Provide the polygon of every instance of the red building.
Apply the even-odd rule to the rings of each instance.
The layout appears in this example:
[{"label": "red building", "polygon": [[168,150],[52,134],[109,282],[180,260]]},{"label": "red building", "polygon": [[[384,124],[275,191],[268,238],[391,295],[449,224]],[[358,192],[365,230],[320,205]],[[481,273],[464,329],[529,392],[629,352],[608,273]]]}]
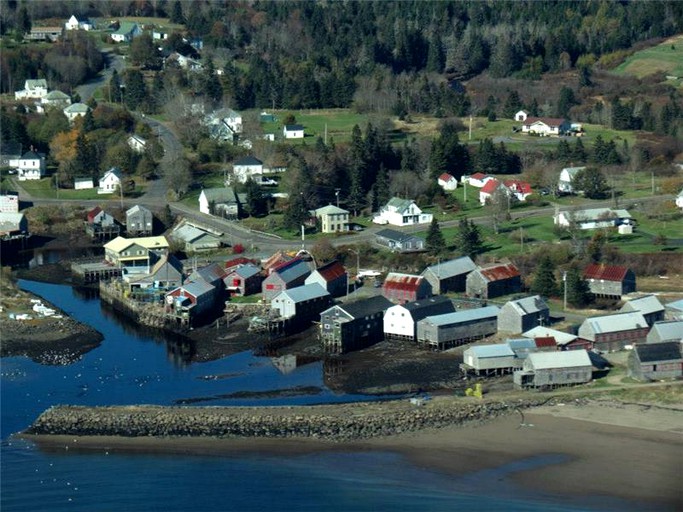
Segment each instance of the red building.
[{"label": "red building", "polygon": [[433,295],[431,286],[424,276],[395,273],[389,273],[383,284],[382,291],[382,295],[389,300],[396,303],[405,303],[427,298]]}]

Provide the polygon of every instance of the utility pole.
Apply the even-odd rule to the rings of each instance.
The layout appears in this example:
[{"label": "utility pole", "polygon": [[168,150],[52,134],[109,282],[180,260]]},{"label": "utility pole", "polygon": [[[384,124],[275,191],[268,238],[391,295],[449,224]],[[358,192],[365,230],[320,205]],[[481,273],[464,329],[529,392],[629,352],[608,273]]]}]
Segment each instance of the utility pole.
[{"label": "utility pole", "polygon": [[567,307],[567,272],[563,270],[563,275],[562,277],[564,285],[564,291],[563,306],[563,310],[566,311]]},{"label": "utility pole", "polygon": [[468,140],[472,141],[472,123],[473,119],[472,115],[470,115],[469,120],[469,135]]},{"label": "utility pole", "polygon": [[337,188],[335,189],[336,203],[337,208],[339,208],[339,194],[341,189]]}]

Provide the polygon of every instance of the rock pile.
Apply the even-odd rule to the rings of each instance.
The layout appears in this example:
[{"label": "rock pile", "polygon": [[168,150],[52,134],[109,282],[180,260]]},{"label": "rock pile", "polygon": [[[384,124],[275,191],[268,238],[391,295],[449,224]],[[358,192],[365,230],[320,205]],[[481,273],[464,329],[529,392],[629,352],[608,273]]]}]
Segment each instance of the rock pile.
[{"label": "rock pile", "polygon": [[136,437],[246,437],[269,438],[313,438],[340,441],[356,440],[482,421],[501,416],[548,401],[547,396],[522,400],[470,402],[451,398],[435,399],[420,407],[413,406],[406,400],[379,403],[375,402],[328,406],[264,407],[260,408],[240,407],[209,407],[118,406],[112,407],[56,406],[44,412],[25,433],[38,435],[113,436]]}]

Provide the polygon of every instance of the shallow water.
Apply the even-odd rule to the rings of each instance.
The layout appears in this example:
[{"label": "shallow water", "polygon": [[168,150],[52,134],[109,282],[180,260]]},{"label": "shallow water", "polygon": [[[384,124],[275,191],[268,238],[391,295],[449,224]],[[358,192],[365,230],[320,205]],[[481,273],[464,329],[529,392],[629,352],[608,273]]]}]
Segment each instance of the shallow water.
[{"label": "shallow water", "polygon": [[[517,462],[491,470],[455,477],[416,467],[392,453],[326,453],[292,456],[239,455],[222,457],[133,454],[46,452],[36,449],[33,444],[10,437],[27,426],[44,410],[54,404],[108,405],[141,403],[171,405],[177,400],[195,397],[215,397],[238,391],[261,391],[307,386],[320,387],[320,393],[283,398],[210,400],[201,405],[268,405],[325,403],[361,400],[367,397],[335,394],[325,387],[321,362],[308,364],[284,374],[269,360],[244,352],[216,361],[188,365],[177,359],[163,340],[150,338],[101,308],[98,299],[76,294],[67,286],[22,281],[20,286],[41,296],[104,334],[103,344],[69,366],[43,366],[18,356],[1,360],[1,511],[75,511],[302,510],[360,511],[397,510],[498,510],[515,511],[644,510],[643,505],[588,497],[569,503],[563,498],[520,489],[508,480],[509,473],[563,460],[547,456]],[[206,378],[218,375],[228,376],[222,379]]]}]

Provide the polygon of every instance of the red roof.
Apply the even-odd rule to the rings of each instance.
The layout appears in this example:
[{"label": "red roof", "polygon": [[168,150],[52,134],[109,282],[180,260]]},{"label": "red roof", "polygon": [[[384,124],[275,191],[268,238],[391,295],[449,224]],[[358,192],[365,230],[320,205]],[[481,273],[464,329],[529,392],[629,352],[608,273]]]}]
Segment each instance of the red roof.
[{"label": "red roof", "polygon": [[317,269],[317,271],[325,281],[329,283],[346,274],[346,270],[342,264],[339,261],[335,260]]},{"label": "red roof", "polygon": [[509,263],[507,264],[500,264],[480,269],[480,274],[490,282],[513,278],[521,275],[520,274],[517,268],[513,264]]},{"label": "red roof", "polygon": [[239,266],[249,264],[257,264],[254,260],[243,257],[239,257],[226,261],[224,267],[227,270],[232,269]]},{"label": "red roof", "polygon": [[554,337],[538,337],[534,339],[537,348],[545,348],[556,347],[557,345],[556,341]]},{"label": "red roof", "polygon": [[89,223],[92,223],[97,215],[101,212],[104,211],[98,206],[97,206],[91,210],[87,213],[87,219]]},{"label": "red roof", "polygon": [[518,193],[527,194],[532,194],[532,189],[530,184],[526,182],[517,180],[508,180],[504,182],[506,187]]},{"label": "red roof", "polygon": [[478,172],[470,176],[471,179],[480,180],[481,180],[487,177],[487,175],[480,172]]},{"label": "red roof", "polygon": [[549,126],[560,126],[567,120],[563,118],[550,118],[532,117],[528,117],[524,122],[525,125],[530,125],[536,122],[542,122]]},{"label": "red roof", "polygon": [[448,173],[444,173],[439,176],[438,180],[444,181],[446,182],[450,181],[455,180],[454,176],[453,176]]},{"label": "red roof", "polygon": [[480,192],[484,193],[493,194],[500,184],[499,180],[494,179],[490,179],[492,180],[487,181],[485,185],[481,188]]},{"label": "red roof", "polygon": [[424,278],[423,276],[403,274],[389,274],[385,280],[383,286],[383,290],[417,291]]},{"label": "red roof", "polygon": [[620,282],[624,280],[629,269],[627,267],[598,264],[591,264],[584,270],[583,279],[596,279],[610,281],[616,281]]},{"label": "red roof", "polygon": [[292,259],[292,258],[283,253],[280,251],[275,253],[264,262],[263,268],[271,271],[278,266]]}]

